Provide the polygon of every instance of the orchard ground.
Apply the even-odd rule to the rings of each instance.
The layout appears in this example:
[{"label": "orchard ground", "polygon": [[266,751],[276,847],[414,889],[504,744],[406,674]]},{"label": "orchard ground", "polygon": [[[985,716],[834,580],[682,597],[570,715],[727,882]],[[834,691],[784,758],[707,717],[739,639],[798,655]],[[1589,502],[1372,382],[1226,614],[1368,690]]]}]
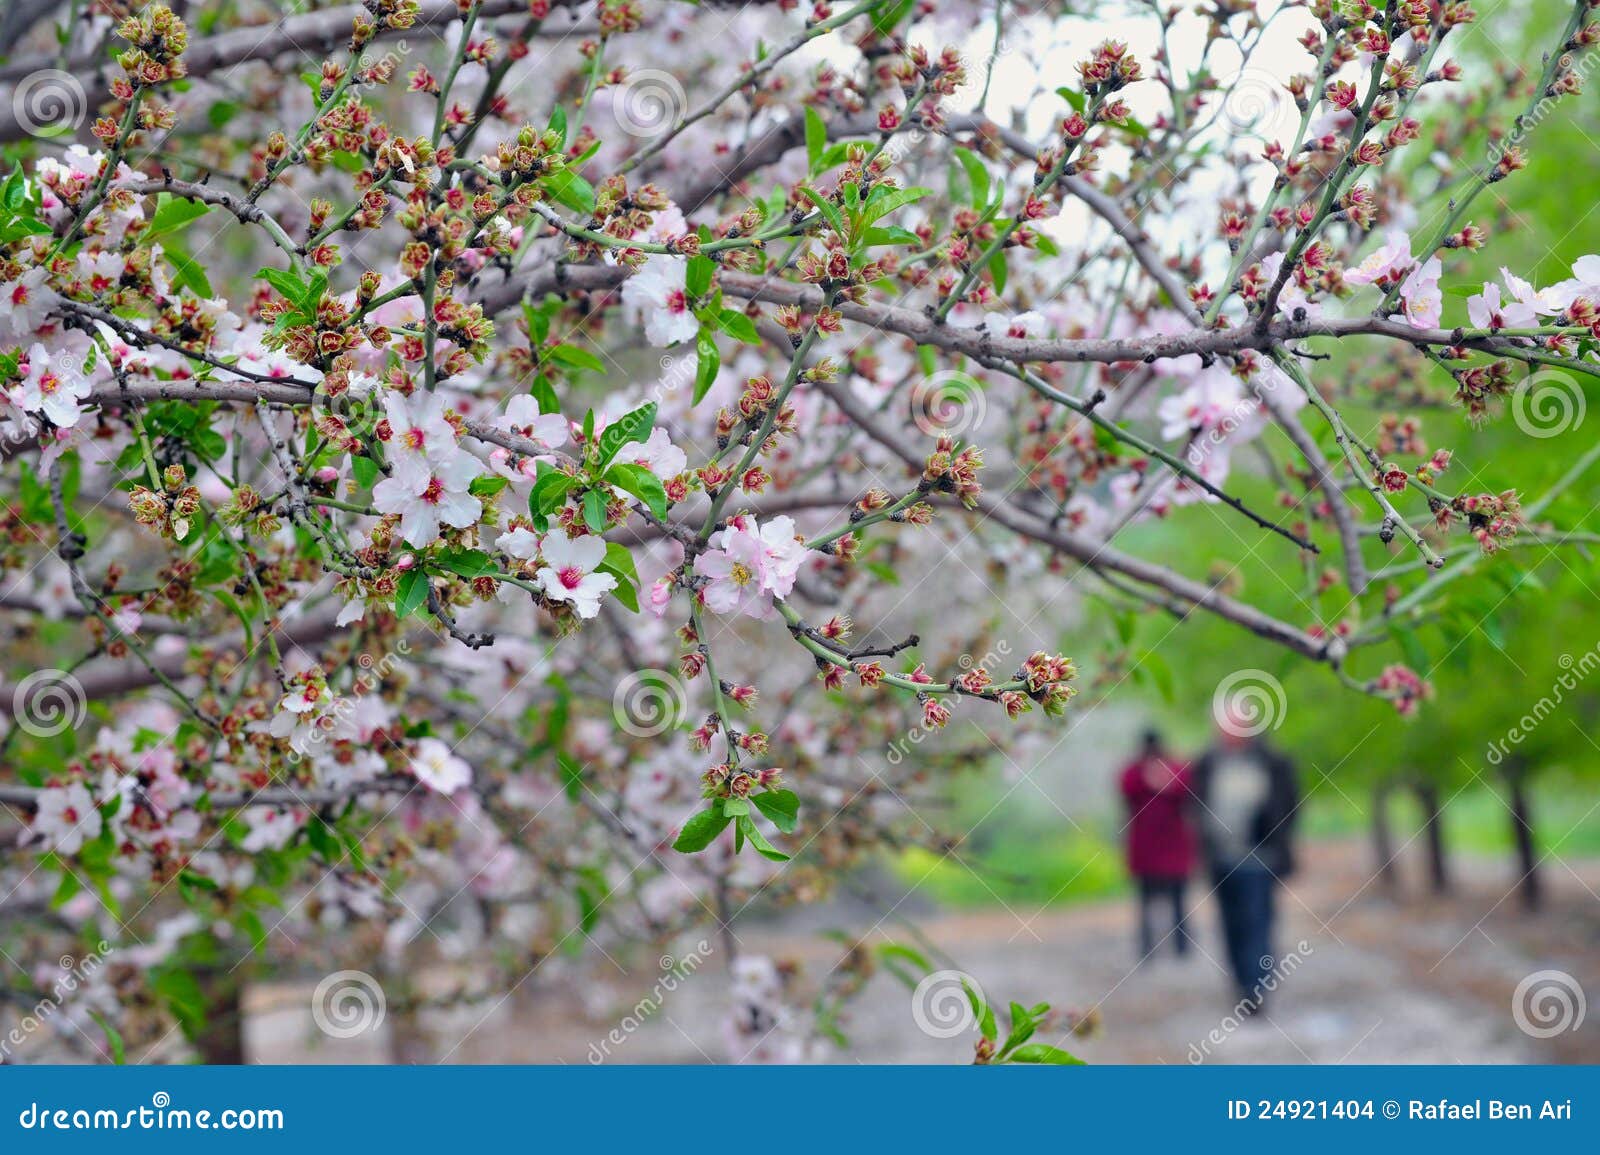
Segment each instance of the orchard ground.
[{"label": "orchard ground", "polygon": [[[1168,953],[1134,966],[1134,908],[1122,897],[1047,909],[1029,905],[940,912],[917,898],[902,904],[877,933],[908,942],[900,916],[914,918],[922,934],[979,981],[1000,1010],[1010,999],[1099,1012],[1099,1033],[1064,1043],[1089,1062],[1183,1063],[1600,1062],[1600,1008],[1590,1008],[1577,1028],[1543,1039],[1521,1030],[1512,1009],[1517,984],[1538,970],[1562,970],[1594,998],[1600,991],[1600,859],[1550,857],[1544,864],[1545,908],[1535,914],[1522,910],[1503,857],[1457,855],[1453,893],[1443,898],[1425,893],[1419,856],[1408,850],[1401,893],[1388,896],[1372,878],[1372,858],[1365,842],[1340,838],[1309,843],[1303,869],[1283,896],[1278,950],[1298,953],[1264,1017],[1240,1024],[1231,1020],[1214,903],[1201,901],[1193,913],[1198,948],[1182,961]],[[716,958],[673,990],[617,1045],[604,1041],[656,984],[655,960],[584,991],[551,974],[532,976],[514,995],[424,1014],[426,1045],[447,1062],[685,1062],[724,1061],[727,1050],[717,1031],[728,979]],[[349,1041],[324,1038],[312,1022],[310,981],[259,988],[249,995],[246,1044],[252,1062],[388,1062],[394,1021]],[[854,1044],[829,1062],[969,1062],[975,1031],[941,1040],[915,1028],[910,991],[881,971],[851,1005],[843,1026]],[[838,946],[817,933],[829,926],[859,930],[872,926],[906,889],[885,877],[874,888],[881,904],[852,899],[742,922],[738,928],[739,949],[798,962],[802,989],[812,989],[838,958]]]}]

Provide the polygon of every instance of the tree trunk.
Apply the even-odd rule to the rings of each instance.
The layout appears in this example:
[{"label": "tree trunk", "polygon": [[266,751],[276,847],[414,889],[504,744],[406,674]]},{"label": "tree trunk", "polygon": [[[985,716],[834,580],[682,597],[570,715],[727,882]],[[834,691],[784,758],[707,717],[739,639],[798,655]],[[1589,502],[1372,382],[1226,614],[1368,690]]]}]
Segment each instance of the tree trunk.
[{"label": "tree trunk", "polygon": [[1434,784],[1425,782],[1417,784],[1415,791],[1423,812],[1423,830],[1427,844],[1430,885],[1433,893],[1441,895],[1449,892],[1451,886],[1447,864],[1438,787]]},{"label": "tree trunk", "polygon": [[1389,799],[1392,792],[1392,784],[1382,783],[1374,791],[1372,801],[1372,822],[1371,831],[1376,862],[1376,876],[1382,889],[1391,897],[1398,893],[1400,879],[1396,868],[1394,842],[1389,813]]},{"label": "tree trunk", "polygon": [[431,1040],[421,1021],[421,1015],[415,1004],[409,998],[398,1007],[390,1007],[387,1017],[389,1032],[389,1062],[398,1065],[418,1065],[434,1062],[434,1048]]},{"label": "tree trunk", "polygon": [[220,968],[199,970],[194,975],[205,998],[205,1018],[203,1027],[192,1041],[201,1063],[209,1065],[243,1065],[245,1061],[243,1036],[242,979],[238,972],[230,972]]},{"label": "tree trunk", "polygon": [[1518,774],[1509,778],[1510,806],[1520,882],[1519,887],[1524,907],[1530,911],[1540,908],[1542,897],[1530,803],[1523,775]]}]

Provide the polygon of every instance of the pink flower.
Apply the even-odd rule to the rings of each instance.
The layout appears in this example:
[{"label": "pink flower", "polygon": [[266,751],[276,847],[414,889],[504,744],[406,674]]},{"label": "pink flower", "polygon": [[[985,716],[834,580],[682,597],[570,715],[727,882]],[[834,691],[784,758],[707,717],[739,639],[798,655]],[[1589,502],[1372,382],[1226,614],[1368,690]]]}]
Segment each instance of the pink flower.
[{"label": "pink flower", "polygon": [[1424,329],[1438,327],[1441,321],[1443,300],[1439,282],[1443,267],[1438,257],[1433,257],[1416,268],[1400,286],[1400,296],[1406,316],[1414,328]]},{"label": "pink flower", "polygon": [[1552,315],[1562,312],[1567,303],[1559,299],[1561,295],[1558,287],[1535,290],[1530,282],[1517,276],[1502,266],[1500,270],[1503,281],[1517,302],[1530,307],[1535,314]]},{"label": "pink flower", "polygon": [[450,795],[470,784],[472,779],[471,767],[463,760],[455,755],[447,744],[437,738],[425,737],[419,739],[411,759],[411,769],[416,778],[438,793]]},{"label": "pink flower", "polygon": [[1386,279],[1392,281],[1405,273],[1414,263],[1410,250],[1409,236],[1405,233],[1397,231],[1389,234],[1382,247],[1372,253],[1358,265],[1344,270],[1343,279],[1347,284],[1366,285]]},{"label": "pink flower", "polygon": [[702,592],[703,603],[714,612],[727,615],[736,613],[763,619],[770,611],[770,595],[765,589],[767,558],[766,545],[756,532],[734,523],[716,535],[717,548],[704,552],[695,559],[695,573],[712,579]]},{"label": "pink flower", "polygon": [[630,442],[621,447],[615,458],[617,462],[641,465],[648,469],[663,481],[672,480],[687,469],[687,456],[682,450],[672,444],[665,430],[658,427],[653,430],[645,442]]},{"label": "pink flower", "polygon": [[32,337],[43,324],[47,315],[60,301],[60,296],[44,284],[48,271],[41,266],[26,270],[16,281],[0,282],[0,326],[4,326],[11,339],[19,343]]},{"label": "pink flower", "polygon": [[387,446],[395,477],[409,484],[430,476],[438,464],[450,462],[459,451],[455,430],[445,418],[443,401],[435,395],[419,391],[406,398],[392,391],[384,396],[384,406],[391,433]]},{"label": "pink flower", "polygon": [[36,343],[30,348],[25,364],[18,367],[22,375],[21,382],[10,390],[10,398],[18,407],[29,413],[41,413],[59,428],[69,429],[75,425],[82,413],[81,402],[91,394],[91,385],[83,375],[65,366],[55,367],[43,346]]},{"label": "pink flower", "polygon": [[813,552],[805,547],[802,540],[797,535],[792,517],[782,516],[771,520],[759,530],[766,557],[763,586],[766,590],[779,597],[787,597],[791,592],[798,573]]},{"label": "pink flower", "polygon": [[567,419],[558,414],[543,414],[535,398],[528,394],[520,394],[509,401],[504,412],[493,420],[493,428],[531,440],[544,449],[556,449],[568,440],[569,430]]},{"label": "pink flower", "polygon": [[624,283],[622,291],[623,304],[636,316],[642,319],[647,337],[653,346],[666,347],[695,337],[700,325],[689,307],[686,289],[687,260],[679,257],[654,254],[647,257],[641,269]]},{"label": "pink flower", "polygon": [[480,473],[478,460],[454,446],[454,454],[441,462],[432,463],[429,472],[406,471],[411,474],[410,481],[396,468],[396,475],[379,482],[373,489],[373,505],[382,513],[400,515],[402,538],[413,547],[427,546],[439,536],[441,523],[456,528],[466,528],[476,524],[482,512],[481,502],[468,491],[471,483]]},{"label": "pink flower", "polygon": [[541,548],[544,565],[537,573],[536,580],[551,600],[571,602],[581,619],[598,616],[601,597],[617,585],[613,575],[594,572],[604,559],[606,548],[604,540],[596,536],[569,538],[561,529],[553,529],[546,535]]},{"label": "pink flower", "polygon": [[69,855],[77,853],[85,841],[99,836],[102,828],[102,817],[89,792],[82,784],[76,782],[66,786],[45,788],[38,795],[35,814],[31,827],[32,832],[48,841],[52,850]]},{"label": "pink flower", "polygon": [[1531,305],[1519,301],[1502,304],[1500,286],[1490,282],[1485,284],[1482,293],[1474,295],[1468,299],[1467,306],[1469,318],[1475,327],[1494,329],[1527,327],[1537,324],[1535,310]]}]

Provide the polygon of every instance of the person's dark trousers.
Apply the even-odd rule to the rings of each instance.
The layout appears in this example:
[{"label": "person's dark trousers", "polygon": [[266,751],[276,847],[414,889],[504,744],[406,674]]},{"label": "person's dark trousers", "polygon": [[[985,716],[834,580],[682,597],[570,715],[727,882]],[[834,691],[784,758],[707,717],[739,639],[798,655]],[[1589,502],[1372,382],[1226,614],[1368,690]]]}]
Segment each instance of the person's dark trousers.
[{"label": "person's dark trousers", "polygon": [[1186,879],[1141,876],[1138,880],[1140,892],[1140,957],[1148,957],[1154,953],[1156,940],[1154,925],[1158,905],[1170,904],[1174,939],[1179,956],[1186,954],[1189,944],[1188,931],[1186,926],[1184,894]]},{"label": "person's dark trousers", "polygon": [[1239,996],[1260,1003],[1264,994],[1263,982],[1275,965],[1272,949],[1275,880],[1271,873],[1259,865],[1248,863],[1230,867],[1213,866],[1213,878],[1221,914],[1227,954]]}]

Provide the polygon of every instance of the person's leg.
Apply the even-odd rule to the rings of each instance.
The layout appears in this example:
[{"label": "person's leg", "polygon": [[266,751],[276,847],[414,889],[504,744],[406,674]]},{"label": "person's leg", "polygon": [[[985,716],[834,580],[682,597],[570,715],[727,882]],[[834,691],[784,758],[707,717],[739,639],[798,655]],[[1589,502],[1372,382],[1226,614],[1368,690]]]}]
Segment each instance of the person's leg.
[{"label": "person's leg", "polygon": [[1152,909],[1155,898],[1154,889],[1154,880],[1147,876],[1140,876],[1138,880],[1139,894],[1138,910],[1139,920],[1139,957],[1141,961],[1149,957],[1153,951],[1154,937],[1152,922],[1153,913]]},{"label": "person's leg", "polygon": [[1189,937],[1186,922],[1185,900],[1186,880],[1179,878],[1171,881],[1170,890],[1173,913],[1173,922],[1176,953],[1180,956],[1186,955],[1189,947]]},{"label": "person's leg", "polygon": [[1243,885],[1248,895],[1246,902],[1247,915],[1244,921],[1244,964],[1247,969],[1249,990],[1258,1004],[1264,1000],[1265,994],[1264,982],[1276,964],[1272,951],[1273,897],[1274,878],[1267,870],[1255,869],[1244,873]]},{"label": "person's leg", "polygon": [[1241,903],[1240,884],[1236,871],[1218,870],[1213,873],[1214,891],[1220,913],[1226,955],[1233,984],[1237,990],[1244,985],[1244,957],[1242,953],[1245,944],[1242,917],[1244,912]]}]

